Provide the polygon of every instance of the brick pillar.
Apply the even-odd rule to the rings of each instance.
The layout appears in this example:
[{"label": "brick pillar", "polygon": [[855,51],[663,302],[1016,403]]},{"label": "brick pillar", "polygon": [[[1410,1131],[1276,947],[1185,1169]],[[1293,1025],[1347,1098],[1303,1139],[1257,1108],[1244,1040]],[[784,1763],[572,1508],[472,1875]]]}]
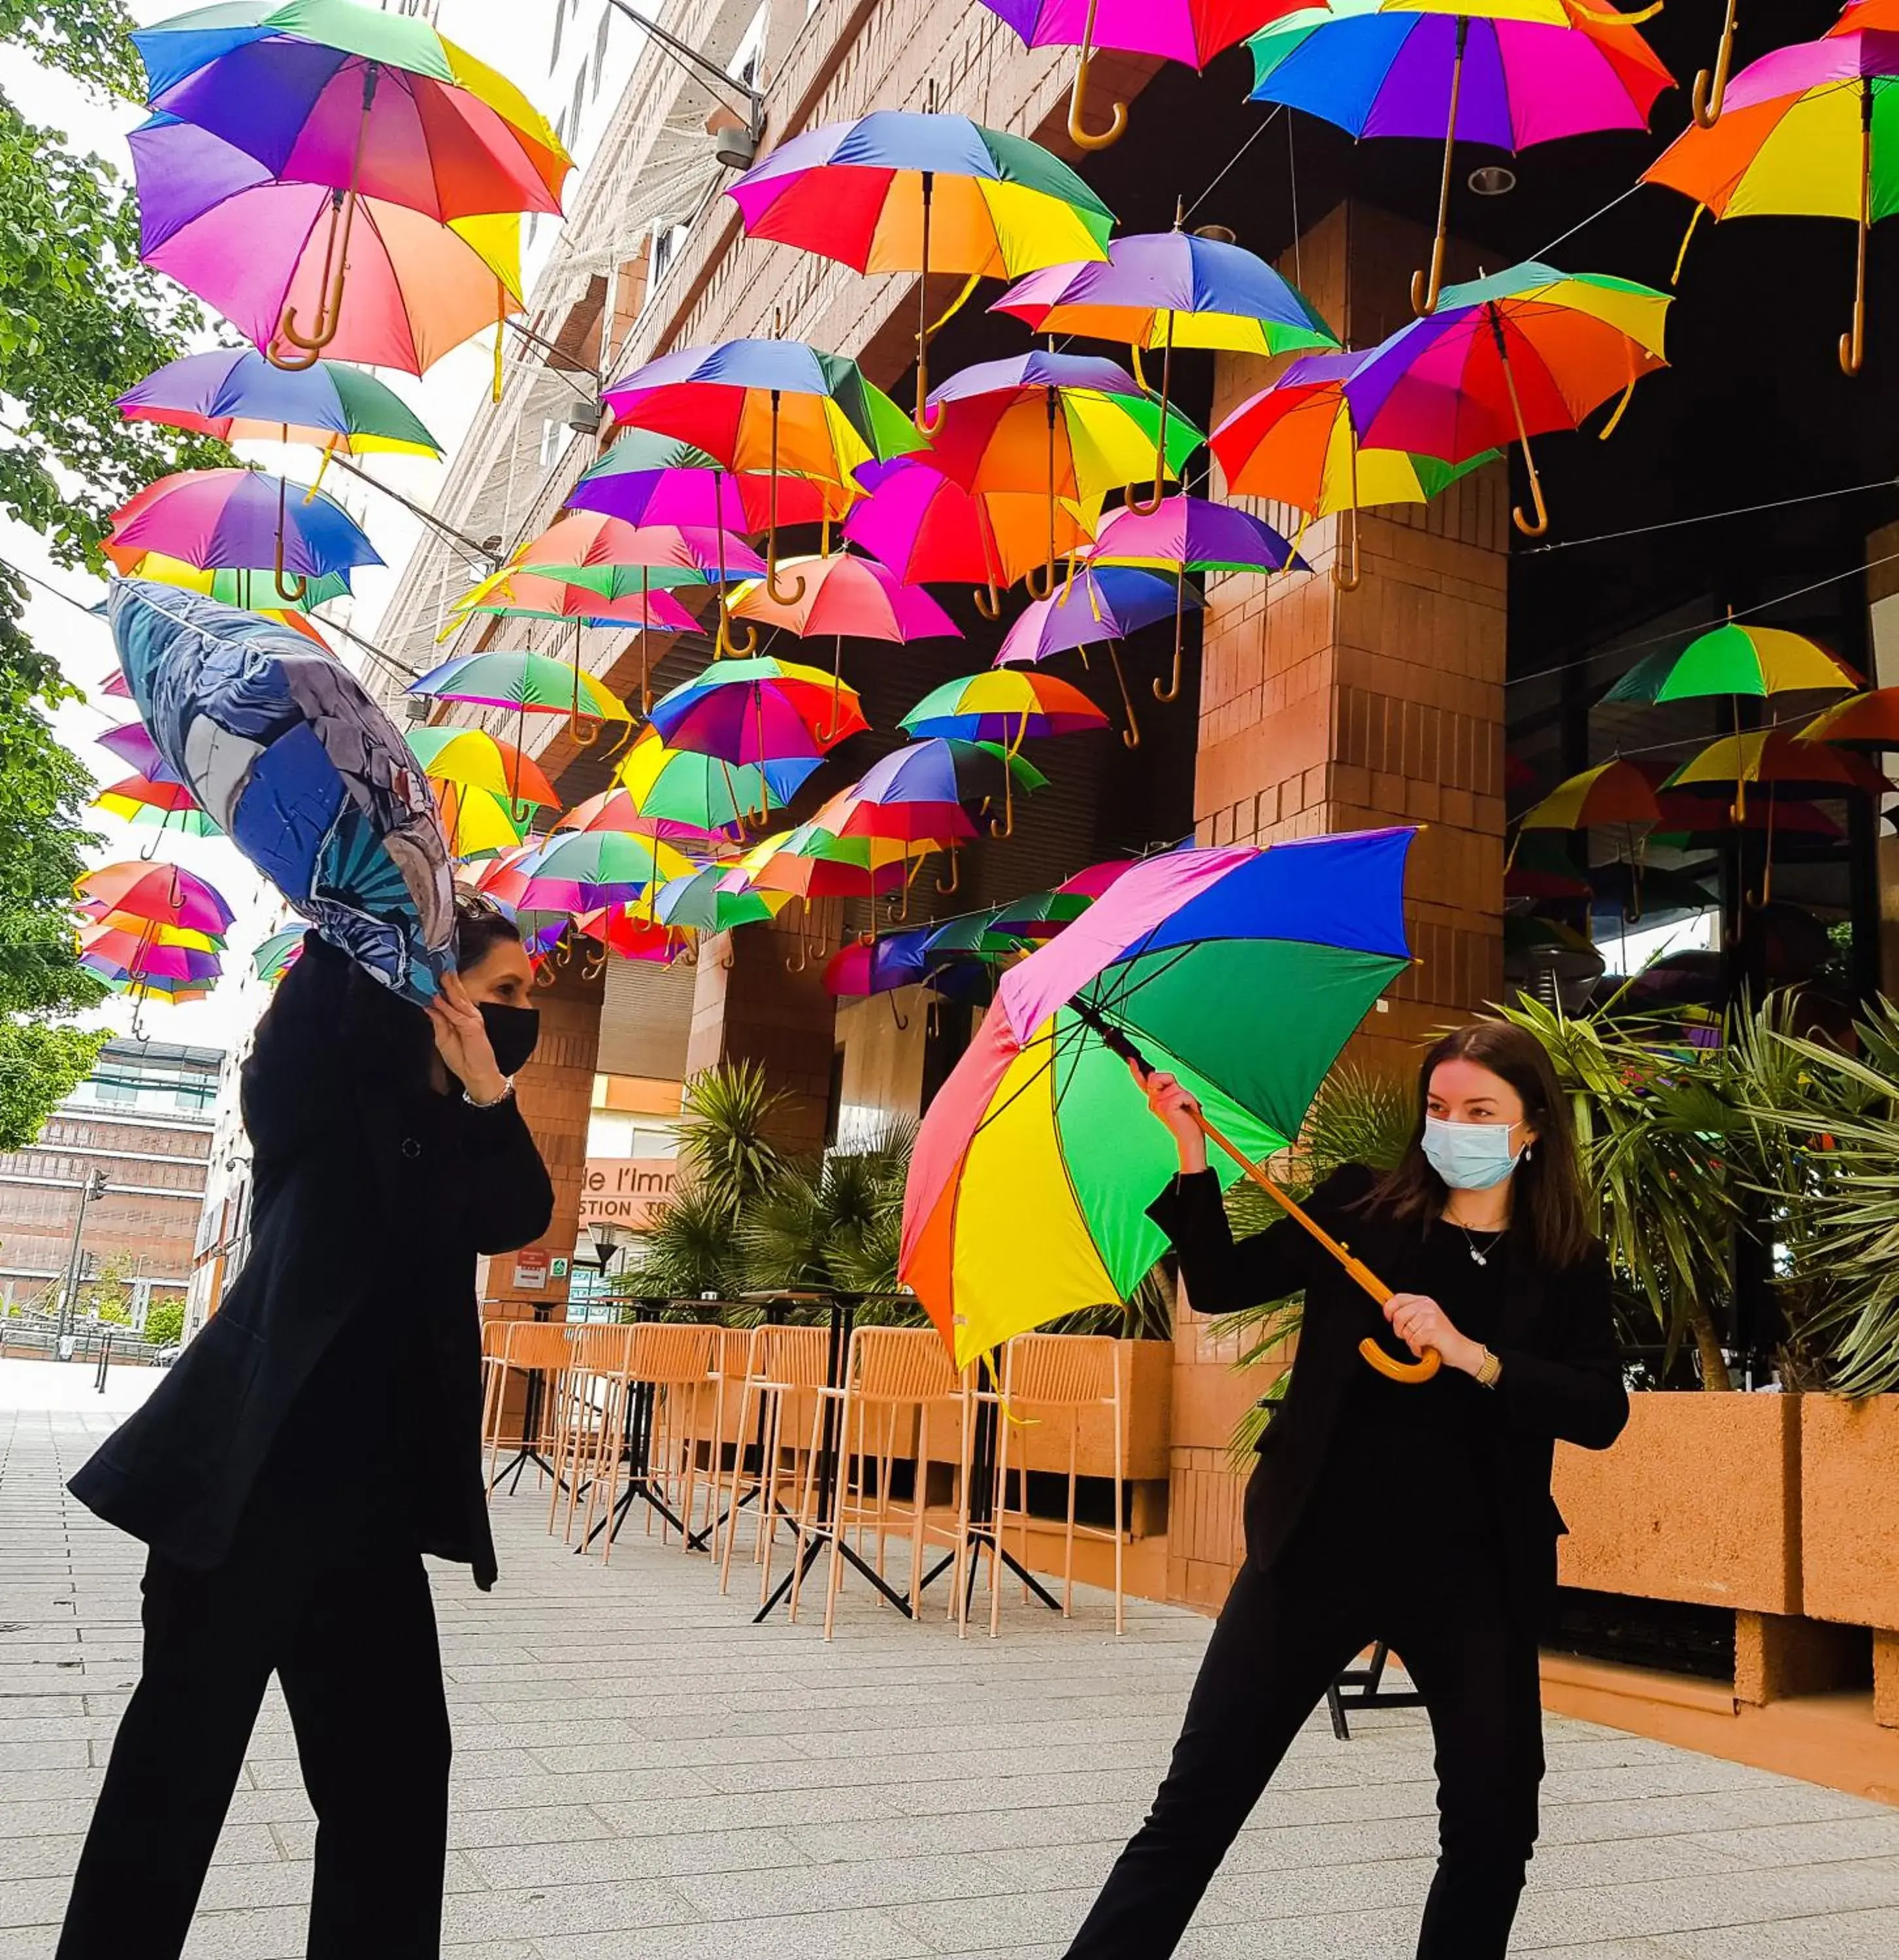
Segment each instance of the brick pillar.
[{"label": "brick pillar", "polygon": [[[1870,613],[1869,682],[1875,688],[1899,685],[1899,605],[1886,603],[1899,598],[1898,523],[1872,532],[1867,538],[1866,596]],[[1899,836],[1881,824],[1877,847],[1880,930],[1880,974],[1881,990],[1889,997],[1899,998]],[[1881,797],[1882,807],[1891,800]]]},{"label": "brick pillar", "polygon": [[[1407,822],[1428,824],[1412,854],[1407,921],[1419,964],[1396,984],[1352,1051],[1374,1065],[1409,1072],[1423,1039],[1502,994],[1502,769],[1509,531],[1507,473],[1501,464],[1469,476],[1428,506],[1391,508],[1359,517],[1360,586],[1343,593],[1331,581],[1343,520],[1311,523],[1300,543],[1315,573],[1271,580],[1229,576],[1211,581],[1203,622],[1203,673],[1194,808],[1202,844],[1261,842]],[[1202,1317],[1185,1308],[1177,1316],[1169,1592],[1185,1604],[1213,1605],[1241,1558],[1237,1491],[1224,1451],[1234,1419],[1272,1378],[1264,1368],[1238,1380]],[[1429,232],[1368,208],[1338,207],[1279,262],[1350,345],[1368,345],[1409,319],[1409,275],[1429,254]],[[1286,364],[1225,354],[1216,358],[1213,419],[1217,423]],[[1254,501],[1258,513],[1292,534],[1300,514]],[[1452,278],[1476,269],[1454,247]]]},{"label": "brick pillar", "polygon": [[[783,1148],[800,1153],[815,1153],[823,1147],[835,1039],[835,1002],[822,985],[823,965],[839,943],[839,905],[827,900],[811,909],[795,901],[775,921],[757,922],[702,941],[686,1061],[687,1076],[721,1064],[750,1060],[763,1067],[769,1087],[787,1097],[773,1139]],[[787,969],[800,963],[800,936],[808,937],[810,947],[800,972]]]},{"label": "brick pillar", "polygon": [[[537,988],[532,1001],[540,1013],[540,1036],[533,1058],[518,1074],[516,1087],[521,1106],[553,1183],[555,1204],[549,1230],[531,1249],[553,1257],[570,1258],[575,1239],[596,1064],[599,1018],[604,987],[601,976],[585,977],[585,956],[578,954],[548,987]],[[515,1285],[516,1255],[507,1253],[483,1262],[477,1286],[485,1316],[528,1318],[537,1306],[551,1308],[553,1319],[565,1319],[567,1280],[551,1278],[539,1290]]]}]

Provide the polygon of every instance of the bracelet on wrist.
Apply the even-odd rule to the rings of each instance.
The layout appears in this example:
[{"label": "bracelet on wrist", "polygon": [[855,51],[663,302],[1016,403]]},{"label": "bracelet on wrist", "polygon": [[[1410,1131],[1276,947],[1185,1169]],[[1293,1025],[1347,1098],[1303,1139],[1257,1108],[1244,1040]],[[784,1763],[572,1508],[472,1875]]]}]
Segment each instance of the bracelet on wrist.
[{"label": "bracelet on wrist", "polygon": [[464,1085],[462,1092],[463,1101],[471,1107],[479,1109],[492,1109],[511,1099],[515,1093],[515,1077],[511,1075],[503,1078],[500,1090],[494,1096],[485,1099],[476,1098]]}]

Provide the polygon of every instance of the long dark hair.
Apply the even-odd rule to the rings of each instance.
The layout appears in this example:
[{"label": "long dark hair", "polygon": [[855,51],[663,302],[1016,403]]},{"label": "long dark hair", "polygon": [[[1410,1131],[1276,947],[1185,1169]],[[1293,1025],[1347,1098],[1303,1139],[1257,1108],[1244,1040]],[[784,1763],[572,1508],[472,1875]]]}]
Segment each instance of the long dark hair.
[{"label": "long dark hair", "polygon": [[1432,1077],[1441,1064],[1465,1060],[1499,1077],[1516,1091],[1537,1134],[1527,1161],[1520,1161],[1515,1170],[1510,1235],[1513,1244],[1524,1249],[1536,1266],[1547,1271],[1562,1271],[1581,1262],[1595,1242],[1587,1222],[1580,1166],[1569,1109],[1542,1042],[1525,1029],[1499,1020],[1479,1020],[1451,1032],[1430,1048],[1419,1068],[1417,1118],[1403,1158],[1375,1194],[1374,1204],[1398,1218],[1427,1222],[1439,1216],[1450,1192],[1423,1153],[1425,1118]]}]

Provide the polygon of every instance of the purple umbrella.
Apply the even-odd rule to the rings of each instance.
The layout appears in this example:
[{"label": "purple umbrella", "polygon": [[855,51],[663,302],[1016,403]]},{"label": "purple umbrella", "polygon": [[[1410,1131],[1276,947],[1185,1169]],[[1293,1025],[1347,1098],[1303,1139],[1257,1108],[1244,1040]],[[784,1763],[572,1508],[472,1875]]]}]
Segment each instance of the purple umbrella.
[{"label": "purple umbrella", "polygon": [[170,772],[142,721],[135,721],[106,730],[95,738],[98,743],[127,764],[137,774],[152,781],[177,783],[182,780]]},{"label": "purple umbrella", "polygon": [[1148,625],[1174,614],[1177,607],[1189,602],[1197,609],[1203,602],[1190,589],[1146,571],[1117,565],[1095,568],[1091,564],[1047,599],[1033,602],[1011,628],[993,665],[998,667],[1039,663],[1059,651],[1105,642],[1126,708],[1127,723],[1122,740],[1130,749],[1139,746],[1140,733],[1114,642]]}]

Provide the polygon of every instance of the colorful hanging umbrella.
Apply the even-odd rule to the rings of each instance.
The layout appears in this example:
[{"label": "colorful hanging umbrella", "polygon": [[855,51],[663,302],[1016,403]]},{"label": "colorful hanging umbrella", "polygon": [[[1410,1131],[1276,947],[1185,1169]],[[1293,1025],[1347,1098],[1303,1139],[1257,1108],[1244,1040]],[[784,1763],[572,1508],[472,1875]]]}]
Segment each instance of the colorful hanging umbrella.
[{"label": "colorful hanging umbrella", "polygon": [[454,601],[450,609],[450,622],[441,638],[451,635],[472,616],[564,621],[581,626],[625,626],[643,632],[686,632],[698,630],[698,622],[670,591],[655,588],[641,596],[636,578],[632,593],[607,598],[590,587],[536,571],[508,565],[482,580]]},{"label": "colorful hanging umbrella", "polygon": [[1141,859],[1114,860],[1090,867],[1050,891],[1031,894],[1001,908],[995,918],[993,931],[1018,939],[1040,940],[1052,937],[1078,918]]},{"label": "colorful hanging umbrella", "polygon": [[478,788],[430,778],[444,837],[451,858],[465,859],[489,856],[515,848],[526,840],[531,813],[527,807]]},{"label": "colorful hanging umbrella", "polygon": [[1202,599],[1184,585],[1145,571],[1117,565],[1096,568],[1091,562],[1049,598],[1032,602],[1009,628],[994,660],[997,668],[1038,663],[1062,651],[1105,644],[1123,702],[1126,722],[1121,739],[1130,749],[1139,746],[1141,734],[1116,642],[1146,625],[1172,617],[1189,603],[1197,610]]},{"label": "colorful hanging umbrella", "polygon": [[898,724],[912,738],[938,736],[1004,743],[1012,754],[1026,739],[1107,728],[1108,717],[1073,685],[1038,670],[997,668],[943,683],[918,702]]},{"label": "colorful hanging umbrella", "polygon": [[[890,753],[873,765],[833,803],[843,820],[830,826],[845,836],[868,835],[916,841],[930,837],[967,839],[980,834],[969,812],[992,806],[999,797],[1006,806],[1017,788],[1029,794],[1047,787],[1047,777],[1019,756],[1010,756],[999,744],[929,737]],[[998,826],[995,835],[1008,834]]]},{"label": "colorful hanging umbrella", "polygon": [[656,824],[659,836],[675,842],[723,834],[735,838],[741,834],[744,818],[750,811],[787,805],[823,759],[815,754],[774,759],[763,764],[729,762],[716,756],[668,746],[656,728],[642,729],[615,772],[614,784],[626,792],[642,827]]},{"label": "colorful hanging umbrella", "polygon": [[98,916],[116,913],[151,927],[177,927],[219,937],[234,921],[231,909],[216,889],[202,879],[176,865],[121,861],[84,873],[73,887],[80,910]]},{"label": "colorful hanging umbrella", "polygon": [[1899,154],[1891,143],[1893,90],[1899,83],[1899,40],[1891,31],[1861,32],[1878,21],[1888,29],[1899,28],[1899,16],[1887,19],[1851,9],[1827,38],[1777,49],[1754,62],[1725,87],[1719,121],[1691,126],[1644,174],[1644,181],[1665,185],[1693,199],[1696,208],[1682,247],[1682,259],[1704,209],[1721,221],[1730,218],[1786,215],[1842,218],[1856,224],[1858,241],[1855,297],[1850,331],[1840,338],[1839,357],[1843,371],[1856,375],[1864,361],[1868,245],[1872,224],[1899,209]]},{"label": "colorful hanging umbrella", "polygon": [[1618,825],[1648,825],[1658,821],[1660,813],[1655,792],[1656,772],[1636,762],[1617,758],[1565,780],[1518,819],[1519,830],[1577,830]]},{"label": "colorful hanging umbrella", "polygon": [[561,832],[550,838],[518,868],[524,880],[521,903],[529,908],[581,912],[635,899],[671,879],[687,874],[694,867],[676,848],[649,838],[613,830]]},{"label": "colorful hanging umbrella", "polygon": [[1359,440],[1346,384],[1377,350],[1302,357],[1290,364],[1274,382],[1241,404],[1214,431],[1208,441],[1230,495],[1262,497],[1290,504],[1313,519],[1344,514],[1350,521],[1330,575],[1338,590],[1354,590],[1359,586],[1358,512],[1385,504],[1427,502],[1461,476],[1496,459],[1499,451],[1483,451],[1460,465],[1398,450],[1365,447]]},{"label": "colorful hanging umbrella", "polygon": [[158,999],[175,1007],[202,1001],[211,996],[212,986],[200,980],[172,979],[150,976],[136,978],[122,975],[108,974],[100,975],[110,991],[116,994],[133,996],[135,1003],[133,1023],[134,1039],[138,1038],[139,1012],[145,999]]},{"label": "colorful hanging umbrella", "polygon": [[722,864],[709,866],[668,881],[658,892],[654,909],[661,924],[709,934],[729,931],[743,924],[768,921],[792,900],[790,892],[731,888],[727,883],[731,867]]},{"label": "colorful hanging umbrella", "polygon": [[1173,670],[1165,687],[1157,678],[1152,684],[1154,697],[1164,703],[1177,699],[1181,683],[1184,618],[1190,597],[1186,578],[1222,573],[1267,573],[1289,568],[1310,569],[1283,536],[1264,521],[1235,508],[1184,495],[1163,500],[1152,511],[1130,506],[1107,519],[1088,558],[1091,568],[1123,566],[1172,574],[1174,593]]},{"label": "colorful hanging umbrella", "polygon": [[1722,695],[1764,698],[1788,692],[1831,692],[1856,689],[1861,684],[1853,672],[1812,640],[1791,632],[1730,621],[1674,652],[1665,650],[1638,661],[1603,697],[1604,703],[1626,702],[1652,703]]},{"label": "colorful hanging umbrella", "polygon": [[865,378],[855,361],[789,340],[742,339],[664,355],[610,387],[603,396],[606,406],[623,427],[648,429],[697,446],[734,470],[767,473],[766,578],[776,598],[792,603],[797,589],[780,590],[776,573],[778,525],[783,519],[777,499],[780,476],[792,472],[847,484],[860,464],[922,449],[928,444],[895,403]]},{"label": "colorful hanging umbrella", "polygon": [[1110,489],[1133,485],[1152,470],[1158,448],[1166,473],[1176,476],[1203,438],[1189,421],[1145,396],[1120,367],[1107,359],[1037,352],[966,369],[932,391],[928,425],[935,466],[969,492],[1040,492],[1045,502],[1047,555],[1043,583],[1028,575],[1031,598],[1047,598],[1055,586],[1059,505],[1064,500],[1091,512]]},{"label": "colorful hanging umbrella", "polygon": [[298,632],[327,652],[333,651],[306,619],[297,616],[330,600],[350,595],[349,574],[302,574],[285,581],[298,594],[293,600],[282,595],[274,566],[198,568],[160,552],[128,552],[122,568],[126,575],[197,593],[225,605],[252,612]]},{"label": "colorful hanging umbrella", "polygon": [[1899,750],[1899,688],[1885,688],[1858,694],[1822,711],[1797,733],[1801,742],[1820,743],[1872,752]]},{"label": "colorful hanging umbrella", "polygon": [[115,511],[104,550],[119,571],[127,571],[148,553],[159,552],[201,569],[269,565],[278,600],[295,604],[306,597],[305,578],[347,575],[356,567],[384,562],[368,539],[340,505],[324,494],[253,469],[228,468],[177,473],[158,479]]},{"label": "colorful hanging umbrella", "polygon": [[1427,454],[1455,464],[1516,442],[1521,448],[1535,511],[1534,521],[1512,510],[1517,529],[1532,538],[1546,534],[1550,522],[1529,440],[1533,434],[1575,428],[1592,409],[1620,392],[1624,406],[1639,378],[1661,368],[1668,296],[1635,282],[1601,275],[1569,275],[1532,261],[1474,282],[1443,289],[1437,312],[1399,329],[1366,358],[1343,383],[1359,441],[1368,446]]},{"label": "colorful hanging umbrella", "polygon": [[137,777],[156,782],[177,782],[142,721],[135,721],[105,730],[93,739],[129,765]]},{"label": "colorful hanging umbrella", "polygon": [[1739,784],[1763,785],[1797,799],[1859,794],[1879,796],[1894,788],[1878,769],[1859,756],[1819,743],[1803,743],[1792,729],[1781,727],[1748,730],[1716,739],[1678,767],[1661,786],[1664,792],[1697,790],[1731,794]]},{"label": "colorful hanging umbrella", "polygon": [[566,714],[571,731],[586,721],[595,724],[589,743],[607,724],[630,724],[626,708],[578,664],[578,654],[572,663],[531,652],[491,651],[453,657],[411,683],[406,691],[409,695],[515,710],[518,721],[517,748],[521,744],[528,712]]},{"label": "colorful hanging umbrella", "polygon": [[409,727],[405,733],[405,740],[432,782],[476,789],[513,806],[516,814],[524,814],[527,805],[558,807],[559,796],[539,766],[523,750],[476,727],[444,726]]},{"label": "colorful hanging umbrella", "polygon": [[662,523],[636,524],[597,512],[573,509],[515,551],[508,568],[536,574],[614,600],[763,574],[764,562],[741,537],[734,533]]},{"label": "colorful hanging umbrella", "polygon": [[[1065,260],[1104,259],[1114,217],[1088,185],[1056,157],[1025,138],[986,128],[961,116],[879,110],[856,119],[808,131],[784,142],[725,191],[738,205],[747,233],[814,251],[865,273],[918,273],[918,417],[926,396],[928,342],[982,277],[1009,278]],[[965,274],[968,281],[954,306],[932,326],[927,290],[932,269]]]},{"label": "colorful hanging umbrella", "polygon": [[135,774],[108,786],[92,799],[91,807],[100,808],[130,824],[197,836],[218,835],[218,826],[197,807],[195,798],[183,784],[168,778],[154,780]]},{"label": "colorful hanging umbrella", "polygon": [[906,906],[913,872],[932,851],[948,848],[948,840],[931,838],[897,839],[871,836],[842,837],[825,826],[820,816],[780,835],[768,838],[739,860],[737,868],[751,889],[785,892],[808,902],[833,896],[881,896],[902,891]]},{"label": "colorful hanging umbrella", "polygon": [[339,0],[238,1],[163,21],[135,37],[147,67],[150,105],[160,113],[202,132],[275,178],[324,190],[330,209],[323,246],[325,278],[313,314],[285,309],[276,338],[304,352],[274,356],[291,368],[304,367],[335,339],[349,273],[355,220],[378,206],[409,209],[441,225],[529,212],[559,215],[559,188],[572,161],[554,131],[509,81],[437,35],[426,23]]},{"label": "colorful hanging umbrella", "polygon": [[320,360],[307,369],[280,370],[254,348],[218,348],[181,358],[158,368],[114,403],[125,418],[170,425],[224,441],[266,440],[311,444],[330,453],[391,453],[440,457],[443,447],[396,393],[374,376],[339,362]]},{"label": "colorful hanging umbrella", "polygon": [[669,748],[691,749],[727,762],[769,762],[822,754],[846,737],[868,727],[856,691],[817,669],[766,657],[716,661],[696,678],[677,687],[654,705],[651,722]]},{"label": "colorful hanging umbrella", "polygon": [[[467,216],[444,224],[405,205],[275,177],[266,167],[207,130],[161,114],[131,133],[141,229],[140,258],[209,302],[277,364],[301,368],[319,356],[420,374],[475,332],[499,323],[521,305],[521,219],[515,215]],[[301,342],[279,339],[285,322],[305,322]],[[338,262],[348,264],[348,304],[344,304]],[[339,213],[350,234],[339,239]]]},{"label": "colorful hanging umbrella", "polygon": [[[1031,275],[1014,286],[990,309],[1021,320],[1034,331],[1122,341],[1130,347],[1139,379],[1142,347],[1164,351],[1160,402],[1164,410],[1171,405],[1173,355],[1176,347],[1235,351],[1270,357],[1299,350],[1337,348],[1337,339],[1305,298],[1266,262],[1236,245],[1185,232],[1178,218],[1174,231],[1126,237],[1110,245],[1108,262],[1059,266]],[[1151,514],[1162,495],[1162,460],[1158,453],[1152,495],[1133,505]]]},{"label": "colorful hanging umbrella", "polygon": [[[966,580],[975,587],[974,603],[981,616],[993,622],[1001,617],[1000,591],[1046,562],[1045,498],[1041,492],[970,493],[938,471],[928,457],[907,457],[862,466],[859,479],[869,493],[852,509],[843,525],[843,536],[895,572],[906,584]],[[1091,538],[1069,501],[1057,503],[1057,553],[1072,555]]]},{"label": "colorful hanging umbrella", "polygon": [[1104,149],[1120,139],[1128,119],[1126,103],[1116,101],[1108,128],[1091,133],[1082,119],[1094,53],[1101,48],[1159,57],[1203,68],[1207,61],[1301,0],[983,0],[983,4],[1012,27],[1028,47],[1074,46],[1080,51],[1070,97],[1067,126],[1069,139],[1085,152]]},{"label": "colorful hanging umbrella", "polygon": [[293,927],[270,934],[253,950],[252,959],[256,977],[267,985],[275,985],[301,955],[304,931],[300,927]]},{"label": "colorful hanging umbrella", "polygon": [[1595,0],[1333,0],[1286,13],[1249,39],[1256,74],[1250,99],[1298,108],[1343,128],[1355,137],[1444,137],[1445,151],[1436,233],[1429,272],[1413,275],[1412,304],[1422,316],[1434,312],[1440,298],[1456,142],[1460,138],[1515,151],[1551,140],[1604,130],[1646,129],[1655,99],[1674,81],[1633,24],[1656,11],[1627,18]]},{"label": "colorful hanging umbrella", "polygon": [[768,527],[774,494],[780,523],[800,524],[841,518],[858,495],[856,482],[807,476],[782,466],[775,477],[766,469],[734,469],[690,442],[634,428],[620,435],[578,480],[567,498],[567,508],[595,511],[636,525],[671,524],[703,533],[763,533]]},{"label": "colorful hanging umbrella", "polygon": [[[1085,930],[1068,932],[1007,972],[979,1034],[927,1111],[909,1172],[900,1268],[961,1366],[1029,1328],[1092,1303],[1126,1299],[1165,1248],[1145,1208],[1175,1166],[1173,1140],[1150,1119],[1123,1056],[1131,1045],[1147,1066],[1174,1072],[1200,1100],[1213,1138],[1251,1169],[1297,1140],[1318,1087],[1378,994],[1410,965],[1403,921],[1404,870],[1413,832],[1398,830],[1312,838],[1270,847],[1184,851],[1152,858],[1122,877],[1090,912]],[[1404,1376],[1430,1372],[1395,1363],[1370,1336],[1384,1323],[1368,1309],[1364,1351]],[[1037,1230],[1026,1236],[1008,1221],[1033,1216]],[[1354,1276],[1384,1297],[1375,1278],[1358,1268]],[[1222,1185],[1240,1173],[1221,1161]]]},{"label": "colorful hanging umbrella", "polygon": [[429,788],[396,730],[349,670],[297,635],[210,601],[122,579],[112,586],[107,606],[120,659],[147,726],[171,768],[244,854],[298,912],[385,985],[416,1001],[431,998],[453,958],[454,902],[448,858]]},{"label": "colorful hanging umbrella", "polygon": [[114,978],[186,980],[202,983],[215,980],[221,972],[221,962],[217,953],[142,934],[136,934],[104,926],[82,927],[75,936],[81,963],[91,971]]},{"label": "colorful hanging umbrella", "polygon": [[651,917],[644,903],[636,905],[620,903],[581,914],[573,921],[575,931],[616,956],[645,963],[671,964],[688,950],[688,935]]}]

